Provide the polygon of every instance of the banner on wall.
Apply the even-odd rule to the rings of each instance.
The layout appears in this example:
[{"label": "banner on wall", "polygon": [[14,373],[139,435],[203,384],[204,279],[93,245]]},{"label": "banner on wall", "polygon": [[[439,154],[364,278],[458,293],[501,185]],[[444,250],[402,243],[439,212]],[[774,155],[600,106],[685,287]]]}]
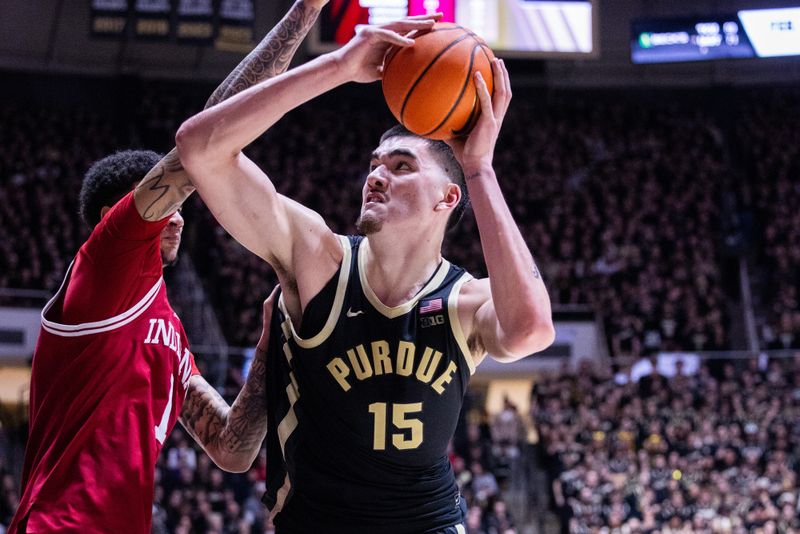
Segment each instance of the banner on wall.
[{"label": "banner on wall", "polygon": [[215,44],[217,49],[249,52],[253,45],[254,39],[254,27],[255,17],[253,0],[221,0],[219,6],[219,22],[217,38]]},{"label": "banner on wall", "polygon": [[128,29],[129,11],[128,0],[91,0],[91,12],[90,19],[91,25],[90,32],[93,37],[110,38],[120,38],[125,36]]},{"label": "banner on wall", "polygon": [[133,0],[133,31],[134,35],[137,39],[150,40],[166,40],[170,38],[171,34],[171,17],[172,11],[171,4],[171,0]]},{"label": "banner on wall", "polygon": [[255,0],[90,0],[91,18],[91,37],[164,41],[171,40],[182,44],[203,45],[215,45],[218,49],[249,52],[254,44],[255,22]]},{"label": "banner on wall", "polygon": [[190,44],[212,44],[214,39],[216,30],[214,22],[214,8],[212,0],[177,0],[175,19],[175,36],[178,42]]}]

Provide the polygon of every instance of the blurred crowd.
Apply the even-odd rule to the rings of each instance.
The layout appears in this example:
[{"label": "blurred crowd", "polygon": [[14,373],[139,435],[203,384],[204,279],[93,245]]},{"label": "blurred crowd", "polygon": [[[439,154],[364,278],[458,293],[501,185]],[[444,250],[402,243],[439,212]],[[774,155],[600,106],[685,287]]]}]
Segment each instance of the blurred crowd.
[{"label": "blurred crowd", "polygon": [[[722,282],[720,249],[724,238],[725,192],[734,186],[737,175],[730,170],[730,144],[709,107],[688,98],[671,100],[626,98],[617,94],[518,95],[506,120],[495,158],[498,176],[516,219],[541,268],[555,304],[590,304],[602,315],[611,354],[634,357],[660,350],[716,350],[730,347],[729,296]],[[179,123],[202,106],[202,97],[179,99],[161,84],[146,84],[124,126],[110,114],[99,115],[78,109],[54,112],[9,106],[0,107],[4,125],[0,153],[0,287],[54,290],[86,229],[77,221],[75,199],[82,174],[92,160],[119,147],[140,146],[167,151]],[[344,92],[314,102],[288,115],[246,151],[269,175],[280,192],[318,211],[336,232],[353,232],[370,151],[392,121],[379,99]],[[186,207],[184,253],[192,256],[230,345],[251,346],[258,334],[260,301],[275,281],[270,268],[231,239],[194,195]],[[445,255],[480,276],[486,275],[475,220],[469,214],[446,240]],[[782,179],[770,183],[774,165],[751,171],[768,185],[759,199],[790,195],[792,173],[798,163],[776,148],[790,144],[792,120],[787,119],[783,142],[763,144],[783,163]],[[767,242],[778,240],[773,262],[796,271],[785,227],[798,217],[786,218],[775,204],[764,202]],[[800,323],[800,317],[778,316],[779,322]],[[781,292],[788,304],[797,290]]]},{"label": "blurred crowd", "polygon": [[0,288],[44,289],[51,292],[59,286],[67,267],[88,233],[78,219],[78,194],[83,174],[96,159],[123,146],[125,141],[115,132],[111,122],[97,114],[82,110],[63,112],[6,105],[0,107],[0,185]]},{"label": "blurred crowd", "polygon": [[800,359],[772,360],[760,359],[700,367],[696,374],[687,376],[679,365],[675,376],[667,378],[654,371],[636,381],[624,373],[614,375],[607,369],[586,365],[579,370],[544,377],[535,385],[533,414],[541,440],[541,453],[551,481],[553,505],[562,522],[562,532],[582,533],[783,533],[800,531],[798,476],[800,453]]},{"label": "blurred crowd", "polygon": [[763,236],[755,251],[759,266],[756,277],[763,289],[758,295],[764,299],[760,336],[763,348],[774,349],[800,349],[800,307],[798,303],[798,290],[800,286],[800,212],[796,209],[800,204],[800,146],[797,141],[797,126],[800,122],[800,94],[793,92],[782,92],[769,99],[759,99],[757,93],[749,95],[741,120],[737,127],[738,153],[747,179],[743,181],[743,204],[752,211]]},{"label": "blurred crowd", "polygon": [[[727,97],[742,118],[733,125],[707,95],[576,92],[526,93],[517,91],[496,152],[495,165],[506,199],[541,270],[555,304],[589,304],[601,315],[611,355],[636,358],[662,351],[727,349],[732,337],[731,302],[737,299],[722,279],[731,215],[753,221],[750,238],[762,347],[800,349],[800,314],[797,300],[800,281],[800,148],[796,140],[800,114],[800,93],[760,91]],[[536,385],[533,415],[552,485],[554,505],[565,532],[601,532],[604,526],[624,532],[761,531],[791,532],[798,527],[795,461],[800,369],[772,362],[769,367],[702,369],[697,375],[666,378],[653,374],[636,382],[597,368],[547,377]],[[77,216],[77,198],[83,173],[97,158],[122,148],[170,149],[179,123],[202,107],[207,89],[149,81],[127,92],[128,105],[112,107],[0,105],[0,287],[55,291],[87,231]],[[392,121],[378,95],[358,87],[327,96],[289,114],[245,152],[266,171],[280,192],[318,211],[335,232],[353,233],[370,152]],[[269,532],[271,526],[259,501],[264,481],[263,460],[245,475],[223,474],[178,430],[160,458],[153,527],[160,532]],[[260,331],[261,302],[276,281],[272,269],[229,237],[195,194],[185,207],[184,256],[191,257],[230,345],[252,347]],[[510,403],[495,419],[475,409],[466,414],[450,457],[469,506],[469,533],[492,534],[517,531],[504,491],[514,484],[512,473],[525,468],[528,431],[521,416]],[[445,241],[445,256],[479,276],[486,275],[475,220],[469,213]],[[16,507],[14,468],[0,459],[0,525]],[[228,374],[231,395],[241,383],[242,369],[233,365]],[[0,304],[42,304],[1,294]]]}]

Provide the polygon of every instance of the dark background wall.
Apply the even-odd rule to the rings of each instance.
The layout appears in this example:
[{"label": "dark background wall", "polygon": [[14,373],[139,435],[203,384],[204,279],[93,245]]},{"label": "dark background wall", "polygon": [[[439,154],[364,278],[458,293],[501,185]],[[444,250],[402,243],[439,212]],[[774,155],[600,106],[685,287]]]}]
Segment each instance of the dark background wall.
[{"label": "dark background wall", "polygon": [[[89,34],[89,0],[3,0],[0,4],[0,70],[26,70],[137,77],[220,80],[240,58],[242,54],[219,51],[206,47],[135,41],[123,42],[93,39]],[[643,66],[631,64],[629,48],[630,24],[633,19],[644,17],[703,15],[720,12],[727,13],[744,8],[782,7],[792,1],[734,0],[729,1],[699,0],[597,0],[600,17],[600,55],[598,59],[545,61],[537,60],[516,60],[510,64],[516,85],[580,86],[663,85],[713,85],[767,83],[800,79],[800,59],[786,58]],[[256,0],[256,34],[263,35],[291,4],[291,0]]]}]

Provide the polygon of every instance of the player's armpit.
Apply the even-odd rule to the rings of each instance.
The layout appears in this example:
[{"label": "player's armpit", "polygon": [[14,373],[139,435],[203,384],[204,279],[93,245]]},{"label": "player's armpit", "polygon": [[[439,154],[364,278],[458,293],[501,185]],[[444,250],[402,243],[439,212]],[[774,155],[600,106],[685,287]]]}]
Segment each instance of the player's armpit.
[{"label": "player's armpit", "polygon": [[177,149],[173,149],[156,164],[136,187],[134,193],[134,198],[137,210],[142,218],[148,221],[156,221],[164,219],[177,211],[194,189],[188,174],[183,168],[177,153]]},{"label": "player's armpit", "polygon": [[508,330],[503,328],[498,318],[494,302],[491,297],[491,292],[488,278],[467,283],[462,291],[464,295],[459,302],[460,309],[462,299],[474,312],[469,330],[465,332],[469,345],[501,362],[512,362],[545,349],[552,344],[554,336],[552,322],[544,316],[540,322],[518,326]]}]

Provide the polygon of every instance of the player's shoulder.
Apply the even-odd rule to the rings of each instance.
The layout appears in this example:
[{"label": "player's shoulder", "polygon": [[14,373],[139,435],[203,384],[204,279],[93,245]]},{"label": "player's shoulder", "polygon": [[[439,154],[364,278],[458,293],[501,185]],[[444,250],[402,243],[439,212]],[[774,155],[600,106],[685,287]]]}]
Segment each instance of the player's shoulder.
[{"label": "player's shoulder", "polygon": [[132,191],[117,201],[101,218],[98,222],[92,229],[89,236],[89,241],[100,239],[110,236],[116,236],[119,225],[126,225],[138,222],[136,218],[141,219],[135,206]]},{"label": "player's shoulder", "polygon": [[459,299],[465,303],[474,301],[480,303],[484,302],[491,297],[491,290],[489,280],[489,278],[477,278],[471,277],[463,283],[460,292]]},{"label": "player's shoulder", "polygon": [[481,279],[471,277],[465,273],[463,283],[457,285],[460,287],[453,287],[453,293],[451,293],[450,300],[455,299],[460,318],[462,325],[467,327],[472,324],[472,320],[477,312],[491,297],[489,282],[487,278]]}]

